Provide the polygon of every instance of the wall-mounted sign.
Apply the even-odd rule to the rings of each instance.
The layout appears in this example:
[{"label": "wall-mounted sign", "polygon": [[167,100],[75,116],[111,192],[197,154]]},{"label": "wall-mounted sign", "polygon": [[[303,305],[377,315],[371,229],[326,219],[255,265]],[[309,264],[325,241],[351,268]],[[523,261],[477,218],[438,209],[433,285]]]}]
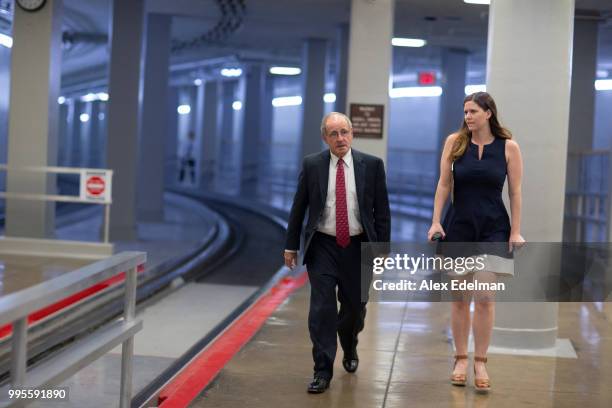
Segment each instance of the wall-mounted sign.
[{"label": "wall-mounted sign", "polygon": [[418,84],[424,86],[430,86],[435,85],[436,79],[435,72],[431,71],[427,71],[423,72],[419,72],[418,75]]},{"label": "wall-mounted sign", "polygon": [[364,104],[356,104],[350,103],[350,117],[353,127],[353,135],[357,138],[362,138],[383,139],[383,129],[384,105]]}]

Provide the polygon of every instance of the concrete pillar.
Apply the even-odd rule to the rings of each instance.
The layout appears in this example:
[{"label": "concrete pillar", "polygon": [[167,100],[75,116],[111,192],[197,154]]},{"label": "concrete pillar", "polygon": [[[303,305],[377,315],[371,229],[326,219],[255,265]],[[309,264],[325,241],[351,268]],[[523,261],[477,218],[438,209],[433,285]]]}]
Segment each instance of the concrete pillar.
[{"label": "concrete pillar", "polygon": [[[569,116],[574,0],[495,0],[489,10],[487,89],[496,100],[502,123],[512,131],[521,147],[524,163],[522,215],[522,233],[528,242],[561,242],[562,235]],[[558,303],[522,303],[499,302],[492,340],[492,346],[530,349],[554,347],[557,335]],[[530,271],[534,279],[538,279],[538,270]],[[551,258],[550,263],[559,261]],[[521,279],[530,279],[523,275]]]},{"label": "concrete pillar", "polygon": [[83,112],[84,107],[84,103],[77,98],[72,100],[72,116],[71,114],[72,125],[70,129],[71,133],[69,135],[70,141],[69,145],[71,150],[69,152],[69,160],[68,162],[70,167],[78,167],[81,154],[81,129],[82,125],[80,120],[80,116]]},{"label": "concrete pillar", "polygon": [[91,138],[90,137],[94,119],[92,113],[92,102],[86,102],[81,104],[81,115],[84,115],[82,119],[79,115],[79,125],[78,141],[79,151],[75,153],[75,159],[76,167],[84,168],[89,166]]},{"label": "concrete pillar", "polygon": [[242,107],[242,129],[238,140],[240,163],[240,193],[253,196],[257,183],[258,169],[260,160],[259,153],[262,117],[261,118],[264,93],[264,82],[265,72],[262,63],[251,63],[247,65],[240,83]]},{"label": "concrete pillar", "polygon": [[67,147],[69,143],[69,135],[71,135],[72,124],[69,120],[71,115],[72,105],[71,101],[67,100],[62,104],[60,106],[60,113],[58,129],[58,159],[57,164],[60,166],[67,166],[69,154],[67,150]]},{"label": "concrete pillar", "polygon": [[227,182],[232,174],[234,165],[233,156],[233,133],[234,111],[232,106],[235,96],[235,90],[238,82],[233,81],[225,81],[221,82],[220,118],[219,131],[220,141],[216,175],[215,180],[216,189],[222,192],[229,187]]},{"label": "concrete pillar", "polygon": [[337,28],[336,45],[336,55],[335,78],[336,83],[335,90],[336,100],[334,109],[336,112],[347,113],[347,91],[348,69],[349,37],[350,32],[348,23],[343,23]]},{"label": "concrete pillar", "polygon": [[205,103],[205,85],[201,84],[195,88],[195,102],[192,109],[194,124],[195,140],[193,153],[196,163],[195,175],[196,173],[196,185],[201,185],[201,170],[203,165],[204,155],[203,157],[204,137],[204,125],[205,121],[204,117]]},{"label": "concrete pillar", "polygon": [[146,21],[145,56],[141,130],[139,141],[138,180],[138,219],[144,221],[162,221],[164,216],[164,167],[167,113],[165,103],[160,103],[168,98],[168,85],[171,31],[171,16],[148,13]]},{"label": "concrete pillar", "polygon": [[389,78],[391,73],[392,51],[391,39],[393,34],[394,16],[394,0],[382,0],[374,1],[352,0],[350,27],[350,35],[348,72],[347,103],[349,107],[351,103],[383,105],[383,139],[365,139],[355,138],[353,146],[357,149],[381,158],[386,162],[387,153],[389,104]]},{"label": "concrete pillar", "polygon": [[[440,100],[439,129],[436,157],[440,157],[446,137],[459,129],[463,118],[463,101],[465,97],[465,92],[468,51],[461,49],[442,49],[442,56],[441,70],[442,76],[440,83],[443,90]],[[439,166],[436,165],[436,181],[439,176]]]},{"label": "concrete pillar", "polygon": [[[596,78],[598,37],[599,21],[595,19],[576,16],[574,23],[574,36],[571,89],[568,152],[566,179],[566,192],[576,192],[580,187],[580,167],[581,156],[576,153],[592,149],[593,144],[595,101],[595,90],[593,85]],[[571,242],[581,241],[583,237],[575,219],[566,219],[564,223],[564,240]],[[578,203],[577,198],[569,197],[569,205],[576,210]]]},{"label": "concrete pillar", "polygon": [[[0,46],[0,163],[4,164],[7,163],[8,137],[8,121],[10,78],[10,57],[11,53],[10,49],[2,46]],[[0,176],[0,191],[5,191],[6,184],[4,171]]]},{"label": "concrete pillar", "polygon": [[98,167],[103,168],[107,168],[106,157],[105,153],[107,149],[108,134],[107,127],[107,114],[108,104],[104,103],[99,105],[99,110],[100,110],[98,115],[99,119],[99,125],[100,139],[98,144],[99,148],[97,155],[99,163]]},{"label": "concrete pillar", "polygon": [[301,142],[298,151],[298,163],[301,163],[301,159],[307,155],[321,151],[322,144],[321,139],[320,125],[324,112],[324,104],[323,97],[325,92],[327,41],[322,39],[309,39],[305,41],[303,48],[302,67],[302,102],[303,108]]},{"label": "concrete pillar", "polygon": [[274,79],[272,75],[264,73],[264,93],[261,108],[261,125],[260,144],[261,148],[259,152],[260,158],[260,165],[259,169],[262,179],[265,179],[267,173],[272,159],[273,131],[273,108],[272,104],[274,88]]},{"label": "concrete pillar", "polygon": [[[196,133],[198,106],[197,99],[197,91],[198,87],[194,86],[183,86],[178,89],[178,106],[182,106],[186,105],[190,107],[190,113],[178,114],[177,121],[178,125],[177,130],[177,167],[180,171],[183,161],[183,159],[188,149],[189,134],[192,132]],[[184,167],[185,170],[183,182],[189,183],[193,182],[190,168]],[[196,147],[197,139],[194,142],[194,149],[192,153],[196,161],[196,165],[199,160],[197,156],[197,151]],[[194,174],[194,178],[198,174]]]},{"label": "concrete pillar", "polygon": [[136,223],[137,168],[138,152],[138,143],[141,94],[140,90],[142,43],[144,20],[144,0],[123,1],[115,0],[112,7],[112,16],[108,111],[107,166],[114,170],[113,187],[113,202],[110,221],[110,236],[112,241],[123,240],[133,240],[137,238]]},{"label": "concrete pillar", "polygon": [[165,174],[166,186],[172,186],[177,182],[178,178],[178,115],[177,111],[178,101],[178,88],[174,86],[170,86],[168,89],[168,96],[166,104],[166,115],[167,119],[166,128],[166,149],[164,161],[164,165],[166,168]]},{"label": "concrete pillar", "polygon": [[101,149],[102,135],[101,127],[103,122],[104,114],[101,108],[103,102],[99,101],[95,101],[91,103],[90,129],[88,141],[88,160],[85,165],[85,167],[97,168],[101,168],[101,154],[104,150]]},{"label": "concrete pillar", "polygon": [[217,154],[218,142],[219,97],[219,83],[215,80],[209,80],[201,88],[203,103],[203,108],[200,115],[203,122],[198,133],[198,137],[200,141],[199,157],[201,158],[198,163],[199,186],[208,188],[214,176],[214,171],[218,158]]},{"label": "concrete pillar", "polygon": [[[57,160],[57,138],[59,111],[58,101],[61,75],[62,0],[49,0],[41,9],[34,13],[24,11],[19,7],[15,7],[13,22],[13,42],[11,64],[8,160],[9,166],[54,166]],[[54,203],[34,202],[19,200],[7,200],[5,235],[39,238],[50,237],[54,234]],[[21,172],[7,172],[7,190],[11,192],[42,194],[53,194],[55,190],[55,177]]]}]

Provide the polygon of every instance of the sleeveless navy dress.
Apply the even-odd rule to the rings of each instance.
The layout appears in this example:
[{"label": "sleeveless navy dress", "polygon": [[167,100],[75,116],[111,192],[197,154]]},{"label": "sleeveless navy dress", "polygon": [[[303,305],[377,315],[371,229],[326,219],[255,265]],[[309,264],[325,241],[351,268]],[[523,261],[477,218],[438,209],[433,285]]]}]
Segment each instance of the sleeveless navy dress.
[{"label": "sleeveless navy dress", "polygon": [[[483,147],[482,158],[478,157],[478,146],[470,140],[463,156],[455,160],[452,170],[453,174],[453,200],[444,218],[442,225],[446,234],[444,242],[461,242],[486,243],[479,247],[470,245],[470,252],[477,252],[500,256],[504,258],[512,258],[512,254],[508,250],[508,244],[511,226],[509,217],[502,199],[502,192],[507,173],[507,164],[505,154],[505,139],[495,137],[493,142]],[[509,273],[504,271],[497,271],[501,273]]]}]

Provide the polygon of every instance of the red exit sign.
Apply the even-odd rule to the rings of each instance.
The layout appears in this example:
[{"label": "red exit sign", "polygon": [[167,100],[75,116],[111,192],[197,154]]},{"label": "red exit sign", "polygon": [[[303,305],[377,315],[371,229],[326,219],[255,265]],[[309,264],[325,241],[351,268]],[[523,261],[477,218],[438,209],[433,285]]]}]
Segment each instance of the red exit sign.
[{"label": "red exit sign", "polygon": [[436,80],[435,73],[436,72],[419,72],[418,75],[418,84],[421,85],[434,85]]}]

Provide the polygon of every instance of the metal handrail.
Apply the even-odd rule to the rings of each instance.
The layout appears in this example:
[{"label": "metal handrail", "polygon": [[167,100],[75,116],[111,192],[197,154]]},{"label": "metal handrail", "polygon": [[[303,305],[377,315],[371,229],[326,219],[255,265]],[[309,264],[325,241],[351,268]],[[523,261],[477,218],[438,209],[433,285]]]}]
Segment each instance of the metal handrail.
[{"label": "metal handrail", "polygon": [[[142,327],[142,322],[135,318],[135,309],[137,278],[137,268],[146,262],[146,252],[123,252],[44,282],[0,298],[0,325],[13,322],[11,373],[11,384],[0,389],[0,396],[6,397],[9,389],[40,388],[59,384],[64,380],[122,342],[121,388],[120,407],[125,408],[130,406],[132,386],[133,337]],[[78,342],[30,371],[26,371],[27,359],[27,317],[33,312],[79,292],[124,271],[126,272],[125,285],[125,300],[124,315],[122,321],[107,326],[92,333],[84,340]],[[21,401],[2,401],[0,407],[11,406]]]},{"label": "metal handrail", "polygon": [[610,217],[612,210],[610,196],[612,189],[610,185],[612,181],[609,175],[612,151],[607,149],[568,150],[568,181],[568,185],[565,196],[565,209],[564,214],[566,225],[564,229],[564,238],[578,242],[587,241],[610,241]]}]

